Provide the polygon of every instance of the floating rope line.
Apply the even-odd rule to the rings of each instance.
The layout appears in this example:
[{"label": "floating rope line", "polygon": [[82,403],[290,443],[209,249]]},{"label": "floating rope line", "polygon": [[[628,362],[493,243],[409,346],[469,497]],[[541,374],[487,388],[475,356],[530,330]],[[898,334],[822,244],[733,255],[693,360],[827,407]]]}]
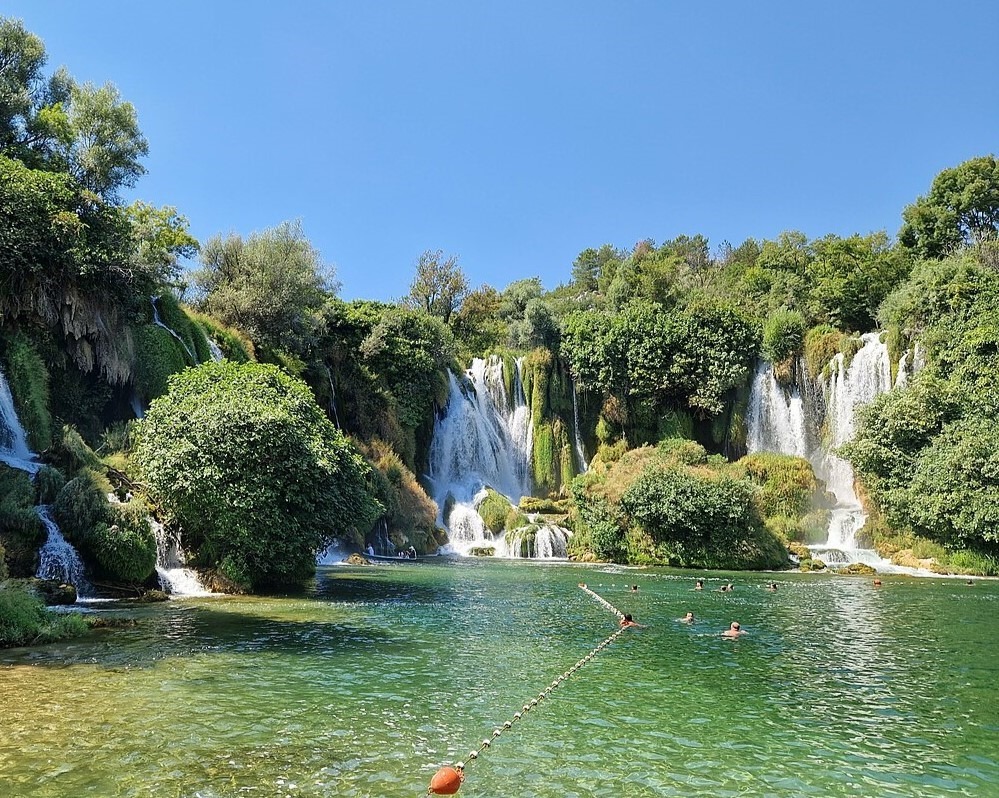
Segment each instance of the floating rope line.
[{"label": "floating rope line", "polygon": [[[489,738],[485,738],[477,749],[470,751],[465,760],[457,763],[452,767],[442,767],[434,776],[425,795],[439,794],[450,795],[457,793],[464,779],[464,770],[468,763],[477,759],[482,752],[491,747],[492,743],[530,712],[535,709],[557,689],[561,684],[585,665],[629,628],[624,625],[600,643],[571,667],[555,679],[535,697],[523,705],[520,711],[514,713],[511,719],[496,727]],[[580,588],[588,593],[620,618],[624,618],[624,614],[584,584],[579,584]]]}]

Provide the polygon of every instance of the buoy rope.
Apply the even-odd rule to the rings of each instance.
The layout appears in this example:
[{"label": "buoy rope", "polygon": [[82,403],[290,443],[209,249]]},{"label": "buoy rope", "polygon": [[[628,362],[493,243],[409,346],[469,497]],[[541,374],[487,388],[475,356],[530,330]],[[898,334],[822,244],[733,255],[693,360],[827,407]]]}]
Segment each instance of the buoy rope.
[{"label": "buoy rope", "polygon": [[[585,665],[629,628],[625,626],[618,629],[595,647],[566,671],[556,678],[534,698],[523,704],[520,711],[514,713],[512,717],[493,730],[491,737],[483,739],[478,748],[470,751],[465,760],[457,763],[453,766],[460,780],[464,779],[464,770],[468,763],[477,759],[482,752],[491,747],[493,741],[499,738],[505,731],[509,730],[528,713],[536,708],[556,690],[561,684]],[[584,584],[579,584],[580,588],[592,596],[613,613],[623,619],[624,614]],[[428,796],[434,794],[433,783],[426,792]]]}]

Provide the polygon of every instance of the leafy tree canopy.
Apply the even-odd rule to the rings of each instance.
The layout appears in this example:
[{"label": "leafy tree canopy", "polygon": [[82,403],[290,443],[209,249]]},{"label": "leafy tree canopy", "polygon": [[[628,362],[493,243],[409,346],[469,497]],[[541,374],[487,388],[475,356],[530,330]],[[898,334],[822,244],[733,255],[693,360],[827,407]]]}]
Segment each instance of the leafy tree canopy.
[{"label": "leafy tree canopy", "polygon": [[136,111],[110,82],[99,88],[89,83],[78,85],[63,68],[46,78],[43,71],[47,58],[42,40],[26,30],[20,20],[0,18],[0,154],[17,159],[34,168],[68,172],[85,188],[110,201],[116,200],[119,189],[133,185],[145,171],[139,160],[148,153],[148,145],[139,128]]},{"label": "leafy tree canopy", "polygon": [[301,357],[315,344],[317,315],[330,293],[337,289],[332,267],[323,263],[319,253],[307,239],[299,222],[286,222],[274,228],[252,234],[246,239],[234,234],[213,237],[202,248],[200,259],[203,267],[194,274],[194,281],[200,293],[199,309],[226,324],[246,332],[255,343],[272,350],[282,350]]},{"label": "leafy tree canopy", "polygon": [[421,255],[417,264],[416,273],[408,294],[402,301],[406,307],[423,310],[430,315],[437,317],[449,324],[470,290],[467,279],[458,264],[458,259],[455,254],[444,258],[442,250],[431,251],[427,250]]},{"label": "leafy tree canopy", "polygon": [[922,257],[941,258],[962,244],[975,242],[994,237],[999,229],[999,160],[990,155],[968,160],[956,167],[944,170],[937,175],[927,196],[921,197],[903,211],[903,225],[899,233],[899,242]]},{"label": "leafy tree canopy", "polygon": [[210,362],[171,377],[169,392],[155,401],[141,424],[136,457],[152,495],[185,531],[185,542],[194,549],[198,563],[219,568],[230,579],[255,587],[294,584],[312,576],[316,554],[337,537],[366,532],[384,509],[371,497],[367,486],[368,464],[320,411],[306,385],[268,364]]}]

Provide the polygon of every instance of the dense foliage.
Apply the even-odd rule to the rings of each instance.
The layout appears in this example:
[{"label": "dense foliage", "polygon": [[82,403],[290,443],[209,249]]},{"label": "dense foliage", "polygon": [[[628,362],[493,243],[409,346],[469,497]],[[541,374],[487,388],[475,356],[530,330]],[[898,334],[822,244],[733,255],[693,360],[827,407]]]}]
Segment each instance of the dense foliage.
[{"label": "dense foliage", "polygon": [[925,351],[926,365],[909,386],[881,396],[862,413],[856,440],[844,448],[887,521],[896,529],[909,530],[952,547],[969,547],[991,555],[999,554],[996,508],[999,504],[999,442],[992,419],[999,410],[999,396],[994,377],[999,369],[999,275],[972,250],[943,260],[922,262],[910,280],[885,302],[882,317],[904,344],[916,340]]},{"label": "dense foliage", "polygon": [[136,456],[153,497],[184,531],[186,544],[195,552],[197,563],[218,568],[230,580],[255,587],[298,583],[314,573],[316,555],[335,538],[366,531],[384,510],[370,495],[366,480],[370,467],[318,409],[307,386],[273,366],[224,362],[204,364],[171,378],[169,392],[154,402],[142,424]]},{"label": "dense foliage", "polygon": [[608,467],[598,465],[573,483],[573,497],[578,512],[577,531],[571,546],[578,556],[625,560],[637,564],[661,563],[685,567],[730,568],[780,568],[788,564],[784,542],[766,529],[755,499],[756,489],[752,483],[729,472],[723,461],[711,463],[704,449],[693,442],[667,439],[660,448],[645,447],[630,451]]}]

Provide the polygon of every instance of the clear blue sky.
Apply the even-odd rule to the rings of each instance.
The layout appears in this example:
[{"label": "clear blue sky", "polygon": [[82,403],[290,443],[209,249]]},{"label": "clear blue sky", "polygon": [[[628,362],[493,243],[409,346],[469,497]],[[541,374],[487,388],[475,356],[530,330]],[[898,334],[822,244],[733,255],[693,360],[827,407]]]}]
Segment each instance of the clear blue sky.
[{"label": "clear blue sky", "polygon": [[834,3],[661,0],[590,1],[360,0],[349,2],[5,0],[0,13],[19,18],[46,43],[52,69],[63,63],[79,81],[113,82],[136,107],[151,150],[133,196],[180,209],[199,239],[233,231],[244,235],[297,218],[326,261],[335,265],[345,298],[394,299],[406,294],[419,253],[430,248],[455,254],[473,285],[539,276],[549,289],[566,280],[578,251],[605,243],[628,248],[640,239],[702,233],[715,245],[797,229],[811,236],[898,229],[902,207],[927,191],[934,175],[971,157],[999,152],[999,1],[843,0]]}]

